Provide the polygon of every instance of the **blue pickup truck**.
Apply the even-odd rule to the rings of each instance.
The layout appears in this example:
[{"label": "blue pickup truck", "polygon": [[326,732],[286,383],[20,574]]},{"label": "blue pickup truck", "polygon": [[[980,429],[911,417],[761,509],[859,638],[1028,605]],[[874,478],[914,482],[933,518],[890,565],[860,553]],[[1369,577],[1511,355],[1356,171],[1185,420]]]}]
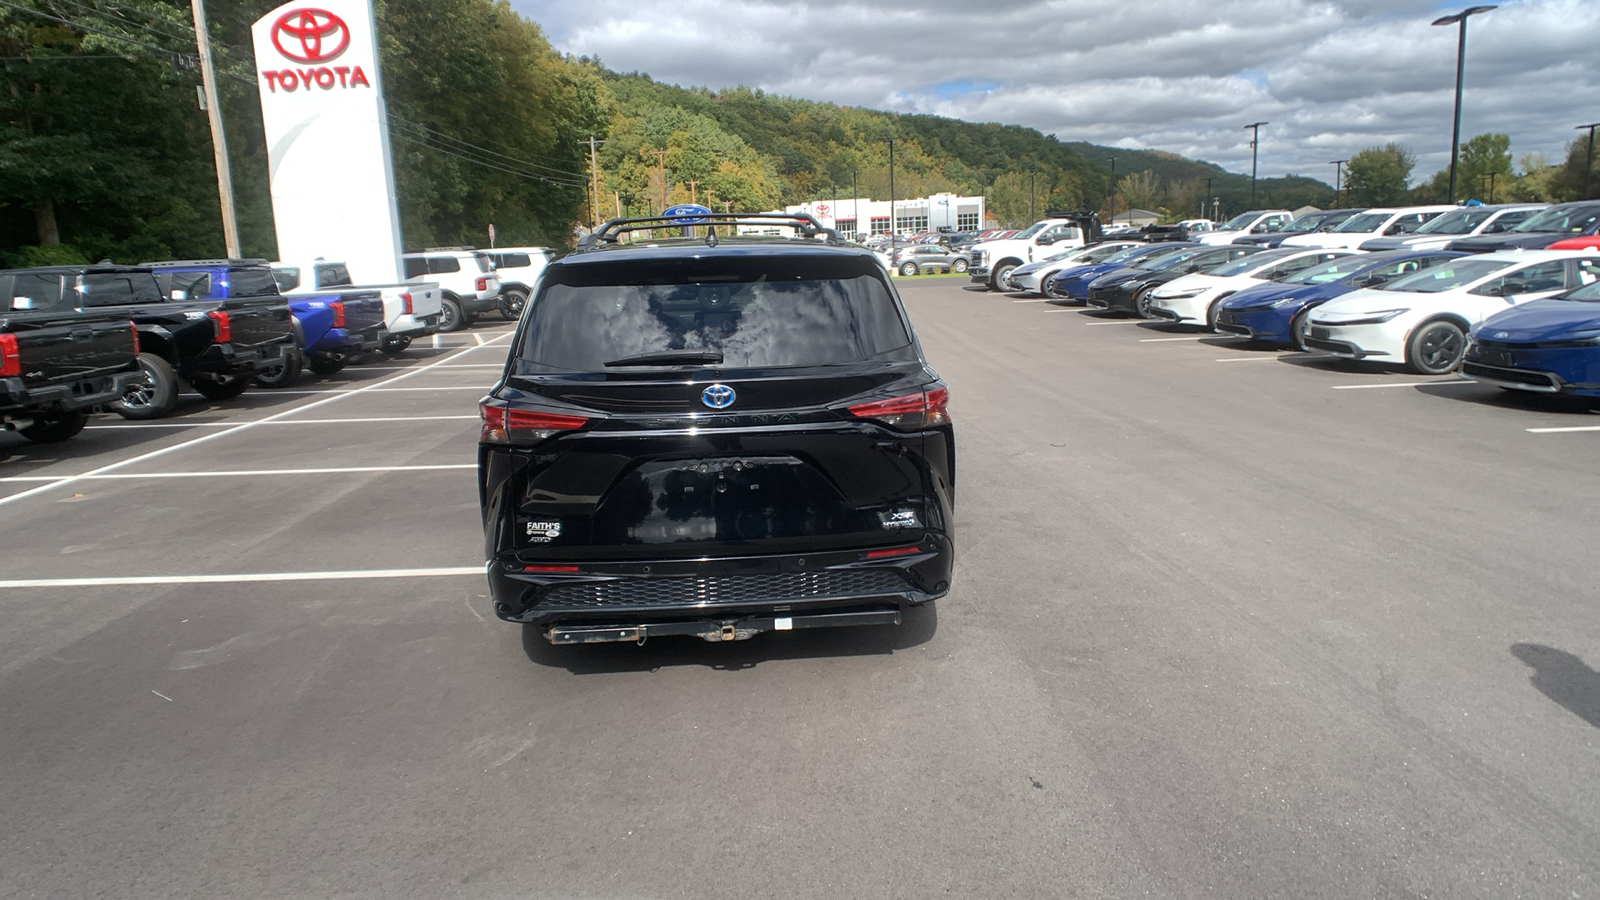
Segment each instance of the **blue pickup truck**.
[{"label": "blue pickup truck", "polygon": [[[285,355],[283,364],[257,372],[256,381],[264,387],[284,387],[295,383],[303,366],[318,374],[333,374],[359,355],[379,349],[386,338],[384,303],[380,291],[355,289],[296,296],[287,298],[295,332],[297,351]],[[155,270],[165,292],[188,299],[222,299],[239,296],[279,295],[279,285],[267,261],[254,259],[173,261],[147,264]]]}]

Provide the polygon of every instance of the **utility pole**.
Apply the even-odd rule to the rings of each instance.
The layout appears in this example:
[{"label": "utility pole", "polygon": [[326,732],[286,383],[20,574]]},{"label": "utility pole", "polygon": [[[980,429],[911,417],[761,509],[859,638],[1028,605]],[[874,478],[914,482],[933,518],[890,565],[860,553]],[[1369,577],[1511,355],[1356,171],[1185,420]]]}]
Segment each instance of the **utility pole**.
[{"label": "utility pole", "polygon": [[1588,130],[1588,137],[1585,172],[1581,199],[1589,199],[1591,177],[1594,154],[1594,140],[1596,128],[1600,128],[1600,122],[1577,126],[1577,130]]},{"label": "utility pole", "polygon": [[696,192],[696,188],[699,182],[694,180],[690,180],[686,183],[690,186],[691,194],[691,204],[695,204],[697,199]]},{"label": "utility pole", "polygon": [[1263,121],[1244,126],[1245,129],[1254,131],[1251,143],[1252,153],[1251,198],[1250,204],[1253,209],[1256,204],[1256,189],[1259,136],[1259,127],[1270,123]]},{"label": "utility pole", "polygon": [[587,141],[580,141],[579,144],[586,144],[590,150],[591,161],[593,221],[595,229],[599,226],[600,211],[598,185],[597,147],[607,141],[596,140],[592,135]]},{"label": "utility pole", "polygon": [[1456,14],[1439,18],[1430,24],[1436,26],[1459,25],[1457,70],[1456,75],[1454,116],[1448,202],[1455,203],[1458,163],[1460,144],[1460,130],[1464,69],[1464,60],[1467,19],[1473,15],[1495,10],[1498,6],[1473,6]]},{"label": "utility pole", "polygon": [[1488,203],[1493,205],[1494,201],[1494,190],[1495,180],[1498,173],[1494,172],[1490,172],[1488,175],[1489,182]]},{"label": "utility pole", "polygon": [[1029,220],[1035,219],[1035,179],[1036,173],[1030,170],[1029,177],[1030,186],[1029,199]]},{"label": "utility pole", "polygon": [[1108,216],[1112,224],[1115,225],[1115,220],[1117,193],[1117,185],[1115,172],[1117,157],[1108,158],[1111,174],[1112,193],[1111,200],[1108,207]]},{"label": "utility pole", "polygon": [[895,139],[890,137],[887,141],[889,152],[889,190],[890,212],[889,223],[890,245],[890,255],[892,260],[896,249],[897,240],[895,214],[894,152]]},{"label": "utility pole", "polygon": [[852,186],[853,210],[856,235],[861,233],[859,217],[859,191],[857,187],[857,183],[858,169],[852,168]]},{"label": "utility pole", "polygon": [[203,0],[192,0],[192,11],[202,74],[203,90],[213,144],[226,254],[229,258],[240,258],[241,254],[231,178],[231,171],[208,32]]},{"label": "utility pole", "polygon": [[667,151],[663,149],[655,151],[658,156],[658,162],[661,186],[660,208],[657,212],[664,211],[667,207],[667,198],[668,194],[664,163],[665,156]]},{"label": "utility pole", "polygon": [[1328,161],[1336,166],[1336,177],[1335,196],[1334,207],[1339,206],[1342,189],[1342,166],[1348,162],[1348,159]]},{"label": "utility pole", "polygon": [[1211,195],[1213,177],[1204,178],[1206,183],[1205,193],[1202,197],[1200,203],[1200,218],[1206,218],[1205,212],[1207,204],[1206,197]]}]

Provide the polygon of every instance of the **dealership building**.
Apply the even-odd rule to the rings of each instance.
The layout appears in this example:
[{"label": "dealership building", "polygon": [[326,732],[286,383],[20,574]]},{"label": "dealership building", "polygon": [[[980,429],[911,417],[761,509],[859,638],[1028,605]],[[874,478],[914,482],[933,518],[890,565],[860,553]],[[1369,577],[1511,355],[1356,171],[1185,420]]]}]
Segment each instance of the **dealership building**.
[{"label": "dealership building", "polygon": [[[962,197],[949,193],[940,193],[929,197],[898,200],[894,202],[895,232],[901,234],[910,234],[928,230],[969,231],[978,229],[985,219],[985,202],[983,197]],[[890,230],[890,201],[865,198],[842,198],[818,200],[770,212],[808,213],[824,225],[847,235],[868,235],[887,234]],[[763,229],[751,228],[740,230],[759,231]]]}]

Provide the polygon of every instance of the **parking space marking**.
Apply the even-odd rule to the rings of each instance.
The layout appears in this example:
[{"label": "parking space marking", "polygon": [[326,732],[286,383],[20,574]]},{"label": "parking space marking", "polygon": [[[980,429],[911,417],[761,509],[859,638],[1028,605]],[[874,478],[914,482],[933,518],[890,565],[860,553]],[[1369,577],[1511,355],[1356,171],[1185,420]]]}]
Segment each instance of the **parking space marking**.
[{"label": "parking space marking", "polygon": [[1197,341],[1202,339],[1205,335],[1198,335],[1194,336],[1175,337],[1159,338],[1139,339],[1139,342],[1162,342],[1185,341]]},{"label": "parking space marking", "polygon": [[[223,471],[213,470],[185,472],[85,474],[78,476],[79,480],[129,480],[175,478],[232,477],[292,475],[375,473],[470,469],[476,469],[476,463],[427,465],[285,469],[238,470]],[[61,476],[10,476],[0,478],[0,483],[46,482],[55,480]]]},{"label": "parking space marking", "polygon": [[1245,361],[1272,361],[1283,357],[1297,354],[1276,354],[1260,356],[1224,358],[1215,359],[1214,362],[1223,363]]},{"label": "parking space marking", "polygon": [[1459,386],[1476,385],[1478,382],[1448,378],[1435,381],[1421,381],[1390,383],[1378,383],[1351,385],[1341,385],[1331,386],[1336,390],[1347,390],[1408,387],[1427,386]]},{"label": "parking space marking", "polygon": [[178,575],[20,579],[0,580],[0,588],[31,588],[242,583],[410,578],[429,577],[454,577],[472,575],[482,577],[485,573],[485,565],[476,566],[307,572],[255,573],[211,575]]},{"label": "parking space marking", "polygon": [[1593,432],[1600,431],[1600,426],[1568,426],[1564,427],[1552,427],[1526,428],[1525,431],[1536,434],[1571,433],[1580,432]]},{"label": "parking space marking", "polygon": [[274,390],[253,395],[249,393],[241,395],[241,397],[255,396],[260,397],[314,395],[342,395],[356,393],[405,392],[418,392],[472,390],[481,391],[486,390],[482,384],[465,385],[397,388],[374,387],[370,388],[337,388],[318,390]]},{"label": "parking space marking", "polygon": [[[1143,320],[1131,319],[1125,320],[1093,322],[1083,323],[1087,326],[1124,325],[1134,325],[1138,324]],[[1082,311],[1081,308],[1073,310],[1063,310],[1066,311]]]},{"label": "parking space marking", "polygon": [[1049,298],[1040,298],[1038,299],[1015,299],[1011,301],[1014,303],[1038,303],[1049,302]]},{"label": "parking space marking", "polygon": [[97,468],[82,474],[62,477],[50,483],[44,484],[0,498],[0,507],[5,505],[74,483],[90,475],[99,475],[238,433],[280,419],[336,402],[344,398],[375,390],[381,386],[395,383],[429,371],[445,363],[454,361],[481,348],[470,347],[444,357],[440,360],[375,383],[371,386],[338,392],[329,397],[277,413],[264,419],[241,423],[232,428],[216,431],[167,447],[155,450]]},{"label": "parking space marking", "polygon": [[[371,366],[364,365],[346,370],[346,371],[357,374],[367,372],[390,371],[407,371],[415,367],[409,366]],[[503,369],[501,364],[456,364],[438,366],[442,369]]]},{"label": "parking space marking", "polygon": [[[259,424],[272,426],[295,425],[351,424],[357,423],[434,421],[453,420],[476,420],[481,417],[474,415],[436,415],[430,416],[386,417],[361,417],[334,419],[322,419],[263,421]],[[188,423],[154,423],[86,426],[86,430],[92,429],[107,430],[134,430],[159,428],[212,427],[232,427],[245,423],[235,422],[192,422]]]}]

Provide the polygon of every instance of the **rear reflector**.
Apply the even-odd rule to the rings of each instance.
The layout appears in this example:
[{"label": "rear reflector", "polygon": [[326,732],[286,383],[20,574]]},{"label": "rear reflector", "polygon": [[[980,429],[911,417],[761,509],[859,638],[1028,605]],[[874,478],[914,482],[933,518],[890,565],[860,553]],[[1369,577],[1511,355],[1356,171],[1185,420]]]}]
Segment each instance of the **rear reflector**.
[{"label": "rear reflector", "polygon": [[408,292],[400,294],[403,305],[403,313],[406,315],[414,315],[414,304],[412,295]]},{"label": "rear reflector", "polygon": [[481,428],[480,441],[488,443],[521,443],[542,440],[562,431],[574,430],[583,427],[588,421],[588,417],[541,412],[512,408],[486,402],[480,405]]},{"label": "rear reflector", "polygon": [[332,327],[339,328],[345,327],[346,321],[344,304],[339,301],[333,301],[328,303],[328,307],[334,311],[334,319]]},{"label": "rear reflector", "polygon": [[522,568],[525,573],[575,573],[579,572],[579,567],[575,565],[529,565]]},{"label": "rear reflector", "polygon": [[948,406],[949,392],[947,387],[941,385],[931,389],[890,399],[849,406],[847,411],[856,418],[874,420],[896,428],[909,429],[924,428],[949,423]]},{"label": "rear reflector", "polygon": [[215,342],[220,343],[228,343],[232,341],[230,314],[224,311],[212,311],[207,314],[213,321],[215,325]]},{"label": "rear reflector", "polygon": [[866,556],[869,559],[877,559],[913,555],[922,552],[920,548],[916,546],[909,546],[896,548],[875,550],[867,551]]},{"label": "rear reflector", "polygon": [[13,334],[0,334],[0,377],[16,377],[21,375],[21,363],[19,347],[17,337]]}]

